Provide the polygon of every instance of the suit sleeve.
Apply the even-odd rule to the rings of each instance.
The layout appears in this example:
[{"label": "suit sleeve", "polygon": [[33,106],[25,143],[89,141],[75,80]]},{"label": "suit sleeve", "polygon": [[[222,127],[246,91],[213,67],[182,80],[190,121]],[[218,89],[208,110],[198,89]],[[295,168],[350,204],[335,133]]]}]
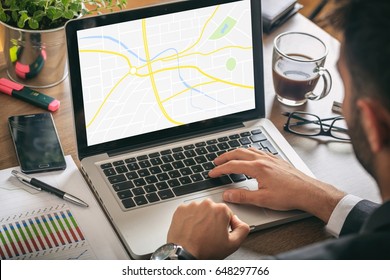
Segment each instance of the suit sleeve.
[{"label": "suit sleeve", "polygon": [[326,226],[326,230],[331,234],[336,237],[339,237],[340,234],[343,226],[346,220],[348,215],[352,210],[359,202],[363,200],[362,198],[352,195],[348,194],[342,199],[340,201],[336,206],[331,215],[327,225]]},{"label": "suit sleeve", "polygon": [[374,210],[376,210],[380,205],[376,203],[366,200],[362,200],[356,204],[348,214],[342,227],[340,234],[340,236],[343,235],[348,234],[355,233],[359,232],[362,226],[366,220],[368,216],[370,216]]}]

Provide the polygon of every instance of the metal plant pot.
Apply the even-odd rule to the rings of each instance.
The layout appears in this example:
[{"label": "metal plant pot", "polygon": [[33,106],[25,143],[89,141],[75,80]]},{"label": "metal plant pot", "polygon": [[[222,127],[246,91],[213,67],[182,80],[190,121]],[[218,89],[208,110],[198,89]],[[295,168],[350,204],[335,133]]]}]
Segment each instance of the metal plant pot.
[{"label": "metal plant pot", "polygon": [[67,77],[68,73],[66,47],[65,31],[64,27],[48,30],[26,30],[13,27],[1,22],[5,28],[3,46],[4,54],[7,65],[7,73],[10,79],[14,81],[29,87],[42,88],[51,87],[60,83]]}]

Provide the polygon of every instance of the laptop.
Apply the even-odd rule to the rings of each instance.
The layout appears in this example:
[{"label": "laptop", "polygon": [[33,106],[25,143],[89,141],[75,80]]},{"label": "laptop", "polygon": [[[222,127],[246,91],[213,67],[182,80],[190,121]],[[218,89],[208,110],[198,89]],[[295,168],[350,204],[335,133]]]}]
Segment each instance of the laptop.
[{"label": "laptop", "polygon": [[[257,181],[242,174],[225,175],[220,178],[208,178],[208,171],[213,168],[213,159],[224,152],[240,147],[255,147],[282,157],[307,174],[313,175],[275,127],[265,116],[261,15],[260,0],[199,0],[175,2],[71,21],[66,26],[70,78],[78,154],[85,177],[131,256],[136,259],[148,258],[153,251],[166,242],[166,238],[172,216],[178,205],[208,198],[222,203],[222,192],[229,188],[257,189]],[[309,215],[299,211],[281,212],[249,206],[229,204],[233,211],[255,231],[306,217]]]}]

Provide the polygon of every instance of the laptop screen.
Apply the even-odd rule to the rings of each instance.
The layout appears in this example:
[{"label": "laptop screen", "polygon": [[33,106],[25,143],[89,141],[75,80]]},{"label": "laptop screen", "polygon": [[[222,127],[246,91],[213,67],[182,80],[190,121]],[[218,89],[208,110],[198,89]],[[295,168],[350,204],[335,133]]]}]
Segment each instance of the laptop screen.
[{"label": "laptop screen", "polygon": [[[254,25],[255,21],[261,22],[259,17],[260,7],[254,14],[253,9],[254,1],[249,0],[235,1],[204,1],[186,1],[84,19],[70,23],[67,27],[70,73],[72,84],[73,101],[78,100],[79,105],[75,104],[75,116],[82,114],[82,120],[75,126],[83,125],[84,145],[90,147],[114,143],[119,140],[131,139],[135,143],[156,132],[162,135],[169,135],[169,131],[184,132],[223,124],[223,120],[246,121],[239,115],[243,113],[258,117],[255,82],[256,61],[261,62],[261,34],[260,23]],[[72,50],[76,47],[77,56],[74,60]],[[80,84],[75,93],[75,83]],[[261,70],[261,86],[262,90],[262,68]]]}]

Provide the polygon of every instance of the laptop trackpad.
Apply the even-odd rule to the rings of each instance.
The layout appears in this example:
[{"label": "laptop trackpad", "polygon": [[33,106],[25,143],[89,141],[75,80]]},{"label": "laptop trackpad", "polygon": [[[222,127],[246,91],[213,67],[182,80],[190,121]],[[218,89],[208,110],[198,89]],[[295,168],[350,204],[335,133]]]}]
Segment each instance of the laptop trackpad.
[{"label": "laptop trackpad", "polygon": [[[200,195],[194,198],[189,199],[184,201],[184,203],[190,203],[194,201],[201,201],[208,198],[217,203],[223,203],[227,204],[234,214],[238,216],[241,220],[245,222],[253,228],[258,226],[269,222],[275,220],[275,216],[273,214],[274,211],[272,211],[262,208],[250,205],[244,205],[229,203],[224,201],[222,197],[223,191],[217,193]],[[241,188],[248,189],[246,186]]]}]

